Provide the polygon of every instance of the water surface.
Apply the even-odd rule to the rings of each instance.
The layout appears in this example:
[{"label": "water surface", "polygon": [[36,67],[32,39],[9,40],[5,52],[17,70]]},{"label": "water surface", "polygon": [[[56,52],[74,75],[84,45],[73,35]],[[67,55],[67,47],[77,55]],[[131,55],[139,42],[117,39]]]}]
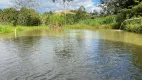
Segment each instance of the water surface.
[{"label": "water surface", "polygon": [[30,31],[18,33],[16,39],[13,34],[2,35],[0,39],[0,80],[142,80],[142,41],[142,35],[140,34],[131,33],[122,31],[108,30],[93,30],[95,31],[87,30],[64,30],[66,31],[58,30],[54,31],[40,30],[33,30],[35,31]]}]

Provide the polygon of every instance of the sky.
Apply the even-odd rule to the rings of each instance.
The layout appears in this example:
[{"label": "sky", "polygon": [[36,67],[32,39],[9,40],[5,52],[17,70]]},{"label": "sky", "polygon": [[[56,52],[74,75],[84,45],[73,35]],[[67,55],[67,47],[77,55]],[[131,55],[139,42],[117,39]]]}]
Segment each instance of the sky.
[{"label": "sky", "polygon": [[[98,12],[100,9],[101,8],[95,6],[99,4],[99,0],[74,0],[74,1],[70,3],[70,6],[66,9],[74,10],[78,9],[80,6],[84,6],[85,7],[87,12],[90,12],[94,10],[95,8]],[[42,13],[50,11],[59,11],[63,10],[63,6],[59,3],[58,2],[54,3],[53,4],[52,0],[38,0],[40,1],[40,5],[37,9],[38,12]],[[8,8],[9,7],[13,7],[13,5],[10,0],[0,0],[0,9]]]}]

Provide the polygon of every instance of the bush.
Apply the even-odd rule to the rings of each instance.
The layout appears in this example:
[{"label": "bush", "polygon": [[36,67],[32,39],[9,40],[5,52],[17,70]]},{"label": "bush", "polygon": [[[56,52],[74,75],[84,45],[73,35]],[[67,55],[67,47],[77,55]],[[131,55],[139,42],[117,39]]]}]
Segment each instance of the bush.
[{"label": "bush", "polygon": [[40,18],[39,13],[38,13],[34,10],[33,9],[21,8],[21,9],[18,16],[18,24],[24,26],[37,26],[41,24],[41,22]]},{"label": "bush", "polygon": [[134,16],[133,11],[130,9],[122,9],[121,11],[117,16],[116,21],[120,24],[126,19],[128,19]]},{"label": "bush", "polygon": [[129,21],[128,20],[124,26],[124,29],[128,31],[139,33],[142,33],[142,17],[141,19],[135,20],[136,19]]},{"label": "bush", "polygon": [[139,4],[135,6],[130,9],[122,9],[118,15],[117,17],[117,21],[119,24],[120,25],[124,20],[129,19],[133,17],[135,17],[142,16],[142,2],[139,3]]}]

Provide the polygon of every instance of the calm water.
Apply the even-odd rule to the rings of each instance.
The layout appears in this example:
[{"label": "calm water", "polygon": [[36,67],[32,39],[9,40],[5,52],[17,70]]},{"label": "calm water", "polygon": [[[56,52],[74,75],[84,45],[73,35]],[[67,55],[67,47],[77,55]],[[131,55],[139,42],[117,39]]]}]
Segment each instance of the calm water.
[{"label": "calm water", "polygon": [[69,30],[63,31],[57,30],[53,32],[52,31],[42,30],[33,30],[35,31],[30,31],[18,33],[16,38],[15,39],[13,34],[11,34],[1,35],[0,42],[0,80],[142,80],[142,35],[140,34],[136,34],[122,31],[108,30],[93,30],[95,31],[87,30]]}]

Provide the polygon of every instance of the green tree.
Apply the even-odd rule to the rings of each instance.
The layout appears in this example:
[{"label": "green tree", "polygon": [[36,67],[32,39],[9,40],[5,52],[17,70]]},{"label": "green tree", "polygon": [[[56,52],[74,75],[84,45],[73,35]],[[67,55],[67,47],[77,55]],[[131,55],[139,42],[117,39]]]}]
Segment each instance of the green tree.
[{"label": "green tree", "polygon": [[24,8],[21,8],[20,12],[19,10],[18,23],[19,25],[28,26],[37,26],[41,24],[40,16],[38,12],[37,12],[33,9],[29,9],[22,7]]},{"label": "green tree", "polygon": [[2,22],[7,23],[13,24],[13,26],[16,26],[17,24],[18,14],[19,12],[14,8],[7,8],[6,10],[5,8],[1,14],[1,18]]},{"label": "green tree", "polygon": [[142,16],[142,2],[140,2],[140,3],[132,8],[132,10],[135,16]]},{"label": "green tree", "polygon": [[11,24],[15,27],[17,26],[15,25],[29,26],[37,26],[41,24],[41,21],[39,13],[37,12],[33,9],[29,9],[22,7],[24,8],[22,8],[19,10],[18,10],[14,8],[10,8],[4,9],[2,13],[0,13],[0,19],[1,23]]},{"label": "green tree", "polygon": [[109,14],[111,13],[115,14],[120,13],[121,10],[125,8],[130,9],[134,6],[138,4],[141,0],[108,0],[110,1],[106,0],[101,0],[101,3],[105,4],[107,6],[107,10]]},{"label": "green tree", "polygon": [[87,13],[84,6],[80,6],[80,7],[76,13],[76,16],[75,14],[76,21],[83,20],[87,18]]}]

